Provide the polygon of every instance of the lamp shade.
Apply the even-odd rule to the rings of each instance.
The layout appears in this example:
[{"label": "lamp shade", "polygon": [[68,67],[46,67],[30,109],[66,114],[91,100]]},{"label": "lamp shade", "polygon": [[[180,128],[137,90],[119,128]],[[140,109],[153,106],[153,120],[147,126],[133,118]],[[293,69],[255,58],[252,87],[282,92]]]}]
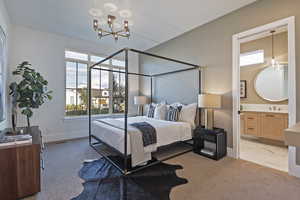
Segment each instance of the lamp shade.
[{"label": "lamp shade", "polygon": [[201,108],[221,108],[221,95],[211,94],[199,94],[198,97],[198,107]]},{"label": "lamp shade", "polygon": [[145,96],[134,96],[134,104],[137,105],[143,105],[147,104],[147,97]]}]

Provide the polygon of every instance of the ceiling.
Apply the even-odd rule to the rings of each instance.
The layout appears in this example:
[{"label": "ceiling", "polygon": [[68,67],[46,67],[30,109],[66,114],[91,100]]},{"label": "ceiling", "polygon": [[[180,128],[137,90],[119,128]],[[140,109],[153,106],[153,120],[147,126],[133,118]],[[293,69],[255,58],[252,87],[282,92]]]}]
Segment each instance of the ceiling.
[{"label": "ceiling", "polygon": [[[12,23],[27,26],[37,30],[60,34],[80,39],[97,42],[97,44],[112,45],[118,47],[128,47],[143,50],[148,49],[182,34],[196,27],[204,24],[255,1],[256,0],[191,0],[187,1],[177,0],[21,0],[5,0],[5,1]],[[126,9],[131,11],[132,15],[129,19],[130,23],[131,35],[130,41],[123,37],[116,43],[112,38],[108,37],[99,40],[92,28],[92,21],[93,17],[88,13],[91,8],[101,9],[105,16],[110,13],[115,15],[120,19],[119,11]],[[110,3],[115,4],[118,10],[111,13],[103,8],[105,3]]]}]

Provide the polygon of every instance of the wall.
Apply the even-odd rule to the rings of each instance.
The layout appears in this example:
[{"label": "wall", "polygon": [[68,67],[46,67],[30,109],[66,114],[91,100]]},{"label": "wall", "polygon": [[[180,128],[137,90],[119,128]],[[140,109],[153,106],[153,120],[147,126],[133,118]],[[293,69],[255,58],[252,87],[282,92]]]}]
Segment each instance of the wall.
[{"label": "wall", "polygon": [[[7,44],[8,52],[9,52],[10,46],[10,37],[11,39],[10,30],[11,26],[10,21],[5,4],[4,5],[4,0],[0,0],[0,25],[3,29],[6,35],[7,39]],[[7,114],[8,110],[6,105],[5,109],[6,107],[5,113],[6,111],[6,120],[2,121],[0,124],[0,131],[8,127],[8,121],[9,115]],[[8,75],[8,69],[7,71],[8,65],[7,65],[5,66],[4,67],[4,73],[7,74],[4,81],[4,87],[6,91],[6,95],[8,91],[6,82]],[[8,53],[7,57],[9,57],[9,53]],[[8,60],[8,58],[6,59]]]},{"label": "wall", "polygon": [[[71,118],[65,118],[64,112],[65,108],[65,68],[64,53],[65,49],[75,50],[85,52],[92,52],[97,55],[108,55],[112,53],[116,50],[100,44],[96,44],[89,42],[70,38],[54,34],[37,31],[32,29],[20,26],[13,26],[12,29],[13,34],[12,49],[11,48],[12,55],[10,59],[10,74],[18,64],[25,60],[29,61],[35,69],[41,73],[49,83],[49,89],[53,91],[53,97],[52,101],[48,102],[39,109],[34,111],[34,115],[31,121],[31,125],[39,125],[41,128],[46,142],[88,136],[88,122],[87,117]],[[132,78],[130,84],[130,95],[132,100],[132,96],[138,94],[138,78]],[[138,56],[130,54],[130,71],[134,72],[138,72]],[[18,125],[25,125],[24,116],[19,115]],[[133,101],[130,101],[130,111],[135,112],[135,106],[131,105]],[[10,75],[10,83],[14,77]]]},{"label": "wall", "polygon": [[[165,75],[158,77],[153,78],[153,87],[152,92],[154,102],[160,102],[164,101],[170,104],[172,103],[179,102],[186,104],[193,103],[197,102],[197,95],[200,87],[195,87],[199,82],[199,73],[197,73],[197,70],[192,70],[178,73]],[[141,73],[148,74],[158,74],[178,70],[184,69],[191,68],[191,66],[180,64],[173,62],[160,59],[145,55],[140,55],[140,65],[143,66],[140,70]],[[150,97],[151,91],[151,83],[149,78],[140,78],[140,89],[142,94]],[[181,91],[180,95],[173,95],[177,91]]]},{"label": "wall", "polygon": [[[277,102],[273,102],[265,100],[258,95],[257,94],[254,87],[255,83],[256,77],[263,69],[271,63],[272,55],[272,48],[271,44],[272,40],[272,36],[260,39],[244,43],[242,43],[240,47],[241,49],[241,53],[245,53],[258,50],[264,50],[265,63],[247,66],[240,67],[240,80],[247,80],[247,98],[241,98],[241,103],[244,104],[288,104],[288,101]],[[287,32],[274,35],[274,54],[277,61],[288,63],[288,39]],[[275,90],[277,88],[272,88]]]},{"label": "wall", "polygon": [[[148,51],[160,55],[175,58],[198,64],[207,66],[204,75],[204,90],[207,92],[223,94],[223,106],[221,110],[216,111],[215,116],[215,125],[226,129],[228,134],[228,146],[233,147],[232,126],[232,36],[236,34],[258,26],[273,22],[291,16],[296,16],[296,38],[300,38],[300,0],[259,0],[259,1],[233,12],[214,21],[199,27],[178,37],[157,46]],[[297,120],[300,121],[300,78],[297,81]],[[300,40],[296,40],[296,62],[300,63]],[[297,66],[296,72],[298,77],[300,76],[300,71]],[[300,148],[297,153],[298,160],[300,161]],[[176,95],[180,95],[181,91],[176,91]]]}]

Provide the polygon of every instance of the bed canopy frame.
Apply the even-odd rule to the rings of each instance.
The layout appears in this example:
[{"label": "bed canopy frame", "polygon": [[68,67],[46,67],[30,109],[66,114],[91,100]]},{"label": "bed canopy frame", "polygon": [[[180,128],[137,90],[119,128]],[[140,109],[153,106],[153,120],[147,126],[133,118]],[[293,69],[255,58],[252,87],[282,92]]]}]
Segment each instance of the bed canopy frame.
[{"label": "bed canopy frame", "polygon": [[[154,102],[153,101],[153,78],[160,77],[172,74],[184,72],[193,70],[197,70],[199,74],[199,95],[201,92],[201,66],[174,59],[157,55],[142,51],[134,49],[128,48],[124,48],[120,50],[109,56],[97,63],[96,63],[88,68],[88,109],[89,131],[89,145],[98,153],[102,156],[115,167],[124,175],[127,175],[131,173],[136,172],[159,163],[166,160],[173,158],[188,152],[192,151],[191,149],[182,151],[162,159],[158,160],[153,160],[149,162],[145,165],[137,167],[131,167],[130,160],[130,156],[127,151],[127,136],[128,132],[127,129],[128,125],[127,121],[128,117],[128,86],[129,75],[133,75],[137,76],[146,77],[150,79],[150,103]],[[103,141],[96,136],[92,134],[92,115],[91,111],[92,105],[92,90],[91,86],[92,78],[92,70],[98,70],[125,74],[125,98],[124,121],[124,153],[117,150],[113,147]],[[129,72],[129,52],[133,52],[142,55],[144,55],[164,60],[179,64],[190,66],[185,69],[179,69],[172,71],[161,73],[149,74],[137,73]],[[104,68],[101,67],[101,64],[121,54],[121,53],[125,53],[125,70],[123,71]],[[103,152],[96,147],[102,144],[102,145],[114,150],[123,160],[116,161],[108,156]],[[184,141],[185,144],[192,145],[189,141]],[[92,139],[97,140],[93,143]],[[199,122],[200,120],[200,113],[199,115]],[[114,125],[108,124],[108,125],[112,126]]]}]

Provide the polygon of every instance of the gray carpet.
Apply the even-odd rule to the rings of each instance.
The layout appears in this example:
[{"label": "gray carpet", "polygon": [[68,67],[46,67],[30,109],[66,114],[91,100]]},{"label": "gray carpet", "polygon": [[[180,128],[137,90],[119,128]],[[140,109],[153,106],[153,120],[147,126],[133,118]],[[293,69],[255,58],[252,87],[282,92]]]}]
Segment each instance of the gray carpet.
[{"label": "gray carpet", "polygon": [[[188,179],[188,183],[173,188],[170,196],[172,200],[197,200],[201,199],[222,200],[251,200],[255,199],[262,200],[300,200],[300,179],[295,178],[290,176],[286,173],[257,165],[249,162],[227,158],[217,162],[200,156],[193,153],[189,153],[168,161],[171,164],[177,164],[183,166],[183,170],[177,170],[178,176]],[[45,153],[45,169],[42,175],[42,192],[35,196],[25,199],[54,200],[67,200],[77,196],[83,191],[82,180],[78,177],[78,173],[82,165],[82,160],[99,158],[99,155],[92,150],[88,145],[88,140],[77,140],[59,144],[52,144],[48,145]]]}]

